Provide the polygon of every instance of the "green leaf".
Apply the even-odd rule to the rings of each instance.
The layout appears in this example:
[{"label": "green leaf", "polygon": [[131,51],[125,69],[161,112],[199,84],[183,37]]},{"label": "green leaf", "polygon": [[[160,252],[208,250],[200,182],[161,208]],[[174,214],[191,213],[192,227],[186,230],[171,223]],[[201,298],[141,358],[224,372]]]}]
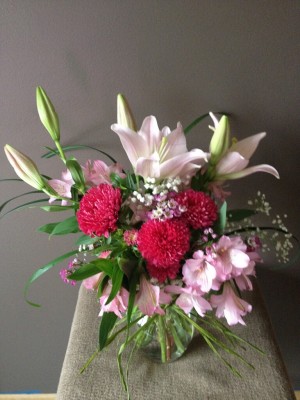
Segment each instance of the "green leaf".
[{"label": "green leaf", "polygon": [[[186,134],[188,133],[197,125],[203,120],[209,116],[209,113],[206,113],[197,118],[189,125],[184,129],[184,133]],[[214,112],[214,114],[223,115],[229,116],[230,114],[223,112]]]},{"label": "green leaf", "polygon": [[8,211],[1,216],[0,219],[4,217],[6,215],[10,214],[12,212],[25,208],[32,208],[34,207],[30,207],[34,204],[44,202],[48,202],[49,200],[49,198],[45,199],[41,199],[28,202],[14,208]]},{"label": "green leaf", "polygon": [[85,180],[84,175],[82,169],[80,165],[76,160],[72,159],[68,159],[66,162],[66,166],[68,170],[69,170],[77,188],[78,188],[80,192],[84,193],[85,189]]},{"label": "green leaf", "polygon": [[10,202],[16,199],[29,194],[33,194],[42,193],[42,191],[29,191],[31,192],[27,192],[17,196],[13,197],[12,198],[8,200],[3,203],[2,204],[0,207],[0,213],[4,207]]},{"label": "green leaf", "polygon": [[224,231],[226,224],[227,202],[226,204],[225,200],[219,210],[219,214],[218,218],[217,223],[214,229],[217,234],[222,235]]},{"label": "green leaf", "polygon": [[9,181],[16,181],[23,182],[23,180],[18,178],[7,178],[3,179],[0,179],[0,182]]},{"label": "green leaf", "polygon": [[105,347],[109,333],[110,333],[114,326],[118,317],[117,316],[117,315],[112,312],[105,312],[102,317],[101,320],[99,331],[99,347],[100,351]]},{"label": "green leaf", "polygon": [[49,234],[50,235],[62,235],[70,233],[75,233],[79,232],[78,225],[76,218],[76,216],[73,216],[63,221],[46,224],[38,228],[37,231]]},{"label": "green leaf", "polygon": [[31,305],[36,307],[40,307],[40,305],[35,303],[30,302],[27,298],[27,296],[28,290],[31,284],[40,277],[51,268],[67,258],[68,258],[77,253],[78,253],[78,250],[74,250],[72,251],[67,253],[57,258],[46,264],[34,272],[29,279],[25,285],[24,294],[26,302]]},{"label": "green leaf", "polygon": [[96,274],[100,272],[104,272],[110,277],[112,277],[114,268],[116,264],[114,260],[106,259],[96,259],[98,260],[94,260],[87,264],[84,264],[70,275],[70,279],[78,281],[80,281]]},{"label": "green leaf", "polygon": [[72,233],[76,233],[80,231],[78,225],[77,219],[76,216],[71,216],[73,217],[68,218],[61,222],[56,225],[51,233],[51,235],[62,235]]},{"label": "green leaf", "polygon": [[45,206],[39,207],[43,210],[47,212],[57,212],[71,210],[75,208],[74,206],[66,206],[55,205],[51,206]]},{"label": "green leaf", "polygon": [[234,222],[242,220],[246,218],[248,218],[258,213],[254,210],[248,209],[234,209],[236,210],[231,210],[227,211],[227,217],[229,222]]},{"label": "green leaf", "polygon": [[109,304],[115,297],[119,291],[121,287],[124,275],[124,274],[118,266],[116,265],[113,271],[111,279],[112,281],[112,288],[109,296],[105,304]]},{"label": "green leaf", "polygon": [[83,245],[87,245],[92,244],[98,241],[99,239],[99,237],[91,237],[86,235],[82,235],[81,238],[80,236],[76,242],[77,247],[78,246]]},{"label": "green leaf", "polygon": [[[136,294],[136,289],[139,278],[139,275],[137,269],[135,269],[131,276],[131,278],[129,282],[129,297],[127,309],[127,327],[129,328],[129,325],[131,321],[132,311],[133,311]],[[127,331],[127,336],[129,333],[129,329]]]},{"label": "green leaf", "polygon": [[90,263],[86,264],[84,264],[73,272],[74,273],[70,274],[68,278],[72,280],[79,281],[81,281],[85,279],[95,275],[99,273],[100,271],[98,267],[94,264]]},{"label": "green leaf", "polygon": [[[62,147],[63,151],[67,152],[75,150],[87,149],[91,149],[101,153],[102,154],[109,158],[113,163],[117,163],[117,161],[111,156],[107,153],[101,150],[91,146],[85,145],[74,145],[72,146],[64,146]],[[58,155],[60,153],[58,151],[53,149],[49,149],[50,151],[42,156],[42,158],[50,158],[54,156],[54,155]]]}]

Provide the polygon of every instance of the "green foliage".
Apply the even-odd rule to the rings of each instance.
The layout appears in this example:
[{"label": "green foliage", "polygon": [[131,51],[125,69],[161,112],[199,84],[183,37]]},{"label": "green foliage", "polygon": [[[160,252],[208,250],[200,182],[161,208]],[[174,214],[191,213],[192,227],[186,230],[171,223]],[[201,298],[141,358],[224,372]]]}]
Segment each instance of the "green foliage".
[{"label": "green foliage", "polygon": [[62,261],[70,257],[78,252],[78,250],[74,250],[72,251],[67,253],[57,258],[46,264],[34,272],[29,279],[26,284],[24,291],[24,295],[27,302],[29,304],[36,307],[40,307],[40,305],[29,301],[28,299],[27,301],[27,295],[29,288],[32,283],[43,275],[43,274]]},{"label": "green foliage", "polygon": [[72,216],[60,222],[46,224],[38,228],[37,231],[46,233],[50,235],[65,235],[67,234],[80,232],[77,221],[76,216]]},{"label": "green foliage", "polygon": [[[65,152],[76,150],[91,149],[96,151],[104,155],[110,159],[113,163],[117,163],[117,161],[111,156],[107,153],[97,148],[91,146],[83,145],[73,145],[71,146],[63,146],[62,149]],[[41,156],[43,157],[41,158],[50,158],[54,156],[59,154],[59,151],[48,147],[46,147],[49,151]]]},{"label": "green foliage", "polygon": [[108,312],[104,313],[101,319],[99,331],[99,346],[100,352],[106,345],[108,336],[115,324],[117,319],[117,315],[112,312]]},{"label": "green foliage", "polygon": [[224,232],[226,226],[227,216],[227,203],[225,202],[224,201],[221,207],[220,206],[218,218],[216,225],[214,226],[214,230],[217,234],[222,235]]},{"label": "green foliage", "polygon": [[228,210],[227,212],[227,216],[228,222],[235,222],[240,221],[246,218],[248,218],[258,213],[254,210],[248,209],[235,209],[233,210]]},{"label": "green foliage", "polygon": [[70,172],[73,179],[75,183],[74,187],[80,192],[83,193],[85,192],[85,180],[83,172],[81,167],[79,163],[74,159],[68,159],[66,162],[66,166]]}]

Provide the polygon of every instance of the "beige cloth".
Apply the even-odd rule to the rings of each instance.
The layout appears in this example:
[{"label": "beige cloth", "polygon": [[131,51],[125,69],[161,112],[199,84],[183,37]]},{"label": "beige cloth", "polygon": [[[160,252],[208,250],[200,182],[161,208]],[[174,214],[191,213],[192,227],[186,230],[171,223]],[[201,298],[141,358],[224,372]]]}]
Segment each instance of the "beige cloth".
[{"label": "beige cloth", "polygon": [[[243,378],[235,377],[211,351],[200,337],[195,337],[185,355],[177,361],[170,364],[156,364],[149,361],[137,351],[131,362],[129,380],[129,384],[132,400],[175,400],[226,400],[293,400],[295,397],[289,382],[284,365],[274,338],[269,319],[259,292],[256,287],[253,297],[252,292],[247,300],[252,303],[254,311],[246,317],[247,327],[238,326],[234,328],[235,332],[265,351],[266,355],[260,355],[249,347],[241,353],[247,360],[255,366],[255,370],[250,369],[234,359],[230,359],[242,374]],[[57,393],[57,400],[123,400],[127,398],[122,388],[119,378],[116,357],[117,345],[113,344],[97,357],[83,375],[78,372],[97,347],[99,320],[97,316],[99,311],[95,293],[89,292],[82,286],[80,289],[69,341],[62,370]]]}]

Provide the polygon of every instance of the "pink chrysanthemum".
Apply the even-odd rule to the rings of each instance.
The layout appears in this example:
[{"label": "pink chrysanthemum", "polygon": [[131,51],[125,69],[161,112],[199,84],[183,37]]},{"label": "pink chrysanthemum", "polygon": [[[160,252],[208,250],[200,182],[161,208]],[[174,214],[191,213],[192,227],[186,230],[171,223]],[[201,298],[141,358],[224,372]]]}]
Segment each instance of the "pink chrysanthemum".
[{"label": "pink chrysanthemum", "polygon": [[121,192],[119,188],[114,188],[108,184],[100,184],[99,186],[89,189],[80,202],[80,206],[78,212],[76,214],[80,230],[84,232],[87,235],[94,236],[92,235],[100,236],[104,235],[108,238],[109,232],[114,232],[117,228],[118,213],[121,206]]},{"label": "pink chrysanthemum", "polygon": [[138,232],[136,229],[132,229],[130,230],[126,230],[123,235],[123,238],[125,242],[128,246],[133,246],[137,244],[137,240]]},{"label": "pink chrysanthemum", "polygon": [[217,206],[213,200],[209,196],[202,192],[197,191],[190,189],[185,191],[178,194],[175,199],[180,205],[186,208],[186,212],[182,213],[180,219],[184,221],[193,228],[196,229],[206,228],[212,226],[214,222],[217,218]]},{"label": "pink chrysanthemum", "polygon": [[[162,281],[166,279],[165,275],[171,278],[175,277],[180,267],[180,261],[189,249],[190,243],[190,232],[186,224],[179,220],[172,220],[174,219],[161,221],[157,220],[149,220],[143,224],[138,234],[138,249],[148,264],[148,268],[150,275]],[[158,273],[154,273],[156,269]]]}]

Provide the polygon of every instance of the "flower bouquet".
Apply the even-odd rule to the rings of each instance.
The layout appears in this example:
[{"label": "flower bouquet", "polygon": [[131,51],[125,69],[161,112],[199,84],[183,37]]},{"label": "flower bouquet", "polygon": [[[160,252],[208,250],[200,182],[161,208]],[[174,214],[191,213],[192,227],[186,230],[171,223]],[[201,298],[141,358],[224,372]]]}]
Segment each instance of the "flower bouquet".
[{"label": "flower bouquet", "polygon": [[[124,96],[119,95],[117,101],[117,123],[110,127],[118,136],[132,166],[132,170],[126,171],[109,154],[94,148],[110,160],[110,166],[99,160],[86,162],[83,166],[72,156],[66,156],[69,151],[90,146],[61,146],[59,120],[52,103],[43,89],[37,87],[37,108],[41,121],[55,143],[56,148],[51,148],[45,157],[59,156],[65,168],[60,179],[52,179],[41,174],[32,160],[9,145],[5,145],[5,153],[19,178],[35,188],[37,193],[45,192],[49,198],[35,200],[15,208],[37,206],[37,202],[44,202],[39,206],[43,211],[54,213],[61,211],[72,212],[67,219],[40,227],[39,231],[54,235],[84,233],[77,240],[75,249],[46,264],[33,274],[26,285],[26,297],[30,284],[55,265],[67,259],[71,259],[60,275],[65,282],[73,285],[80,280],[86,288],[97,292],[100,321],[99,343],[95,345],[96,350],[83,368],[87,367],[96,355],[118,337],[124,337],[117,356],[121,380],[127,392],[129,387],[120,360],[126,347],[140,348],[156,361],[166,362],[175,360],[183,354],[195,332],[201,335],[210,348],[236,375],[240,372],[223,356],[226,352],[247,363],[233,347],[239,344],[246,344],[244,340],[233,333],[228,326],[239,323],[245,325],[243,318],[252,310],[251,304],[242,299],[242,292],[252,290],[251,276],[255,276],[255,264],[262,260],[259,251],[264,249],[263,232],[273,230],[275,237],[280,231],[284,236],[284,243],[278,247],[283,261],[287,261],[292,238],[280,219],[272,222],[276,225],[261,231],[250,221],[258,212],[269,213],[270,207],[262,193],[244,209],[232,210],[226,206],[230,192],[225,191],[225,182],[257,172],[264,172],[279,177],[275,168],[266,164],[248,167],[249,160],[266,133],[260,133],[239,141],[231,139],[228,118],[225,114],[218,120],[214,114],[210,113],[213,124],[209,153],[196,148],[188,152],[185,135],[209,114],[202,115],[184,130],[179,122],[174,130],[165,127],[160,130],[155,116],[147,116],[138,130],[132,113]],[[228,325],[222,322],[224,317]]]}]

